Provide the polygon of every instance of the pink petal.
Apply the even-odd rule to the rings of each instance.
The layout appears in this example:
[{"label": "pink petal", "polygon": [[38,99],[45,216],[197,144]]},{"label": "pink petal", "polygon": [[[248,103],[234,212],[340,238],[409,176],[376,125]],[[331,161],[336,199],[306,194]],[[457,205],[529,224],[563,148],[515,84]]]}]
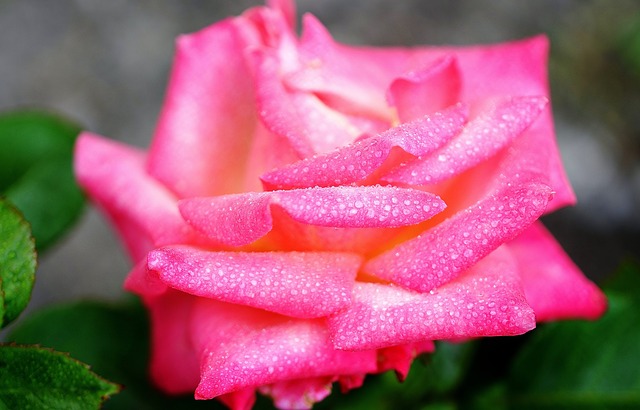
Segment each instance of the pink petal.
[{"label": "pink petal", "polygon": [[548,186],[549,178],[546,167],[547,151],[527,136],[514,141],[511,146],[494,157],[439,187],[439,192],[449,207],[428,224],[434,227],[418,236],[380,255],[364,267],[365,271],[415,290],[428,291],[453,278],[503,243],[514,238],[531,224],[544,212],[553,193]]},{"label": "pink petal", "polygon": [[[177,200],[168,190],[147,174],[144,168],[145,157],[143,153],[131,147],[85,132],[80,135],[75,147],[75,172],[79,183],[87,192],[91,198],[109,217],[118,230],[126,245],[133,260],[137,262],[141,259],[154,247],[172,243],[203,243],[204,238],[200,238],[184,221],[178,211]],[[206,241],[211,245],[213,241]]]},{"label": "pink petal", "polygon": [[185,220],[196,229],[211,238],[216,238],[226,244],[233,246],[238,246],[250,243],[264,236],[271,230],[272,220],[269,207],[271,200],[270,195],[263,193],[248,193],[206,198],[195,198],[183,200],[179,203],[180,212]]},{"label": "pink petal", "polygon": [[198,384],[199,376],[199,359],[191,344],[188,323],[196,297],[170,290],[159,297],[146,299],[145,303],[150,313],[152,343],[150,373],[155,384],[167,393],[176,394],[193,392]]},{"label": "pink petal", "polygon": [[217,397],[218,400],[223,403],[232,410],[251,410],[256,400],[255,388],[247,388],[244,389],[225,394]]},{"label": "pink petal", "polygon": [[420,226],[420,224],[409,227],[386,228],[382,227],[376,228],[346,227],[330,227],[306,224],[295,220],[279,207],[272,207],[273,229],[266,237],[250,245],[250,248],[265,249],[276,249],[290,251],[313,251],[357,253],[366,257],[379,253],[382,249],[386,249],[388,243],[397,237],[406,234],[406,231]]},{"label": "pink petal", "polygon": [[289,12],[282,9],[277,9],[261,7],[254,7],[246,11],[242,14],[242,18],[246,18],[256,30],[257,41],[245,50],[241,50],[249,59],[249,66],[253,74],[254,78],[260,69],[259,62],[265,54],[269,54],[277,61],[279,68],[276,78],[282,73],[294,70],[300,65],[297,48],[298,44],[296,34],[292,29]]},{"label": "pink petal", "polygon": [[421,191],[392,187],[370,186],[368,187],[335,187],[239,194],[209,198],[197,198],[184,200],[179,203],[180,211],[187,222],[209,237],[232,246],[238,246],[250,243],[262,237],[272,229],[271,206],[277,205],[295,220],[307,224],[332,227],[351,227],[355,228],[378,227],[395,227],[411,225],[424,221],[444,209],[444,203],[435,195]]},{"label": "pink petal", "polygon": [[438,225],[412,239],[408,240],[370,260],[362,269],[370,274],[420,292],[427,292],[453,279],[505,242],[514,238],[536,220],[543,212],[552,194],[550,188],[534,181],[526,183],[507,183],[469,208],[460,211]]},{"label": "pink petal", "polygon": [[322,317],[335,312],[349,304],[356,274],[362,262],[362,258],[356,254],[280,252],[211,252],[185,246],[173,246],[151,251],[148,257],[148,269],[154,272],[164,283],[173,288],[194,295],[259,308],[293,317],[306,318]]},{"label": "pink petal", "polygon": [[[462,77],[464,79],[461,100],[471,102],[502,95],[520,96],[525,95],[534,95],[549,96],[547,72],[547,64],[549,44],[547,38],[542,35],[524,40],[487,46],[482,46],[459,48],[439,48],[425,49],[425,53],[436,52],[446,55],[455,54]],[[525,133],[524,138],[528,138],[535,142],[534,145],[547,152],[544,163],[555,195],[551,201],[547,210],[549,212],[563,206],[575,203],[575,197],[566,177],[560,156],[558,152],[550,107],[548,105],[536,122]]]},{"label": "pink petal", "polygon": [[451,140],[444,146],[429,155],[395,169],[383,177],[385,181],[415,185],[421,185],[440,182],[461,173],[483,161],[488,160],[526,130],[539,115],[548,102],[545,97],[519,97],[500,100],[481,111],[479,115],[468,123],[459,135]]},{"label": "pink petal", "polygon": [[521,139],[527,141],[530,147],[541,154],[540,157],[545,158],[541,163],[544,167],[549,180],[549,184],[554,190],[554,195],[547,208],[546,213],[552,212],[562,207],[576,203],[576,197],[566,176],[561,157],[554,136],[551,110],[548,106],[543,112],[540,117],[525,133]]},{"label": "pink petal", "polygon": [[246,168],[244,170],[244,183],[242,192],[263,191],[263,185],[260,179],[261,175],[270,170],[296,162],[300,159],[299,155],[293,149],[286,138],[271,132],[266,129],[260,122],[256,129],[249,154]]},{"label": "pink petal", "polygon": [[534,310],[538,321],[545,321],[575,318],[595,319],[601,316],[606,309],[607,304],[605,296],[593,283],[588,280],[566,254],[552,236],[541,223],[537,222],[514,240],[508,244],[509,248],[515,256],[518,263],[527,300]]},{"label": "pink petal", "polygon": [[463,80],[462,94],[461,98],[465,101],[476,101],[503,95],[541,95],[548,96],[547,70],[548,41],[543,35],[522,40],[496,44],[459,47],[428,47],[423,49],[425,53],[437,54],[442,56],[455,55]]},{"label": "pink petal", "polygon": [[252,26],[245,18],[225,20],[196,33],[179,37],[174,63],[165,100],[149,155],[148,168],[151,174],[181,197],[213,195],[238,191],[242,178],[241,168],[245,162],[249,144],[256,125],[253,84],[242,50],[258,40],[251,39]]},{"label": "pink petal", "polygon": [[387,98],[393,106],[397,109],[399,117],[402,122],[410,121],[443,109],[460,101],[461,77],[454,56],[448,56],[418,71],[412,71],[394,80],[389,87]]},{"label": "pink petal", "polygon": [[362,140],[327,154],[304,159],[291,165],[270,172],[260,177],[267,189],[288,189],[315,186],[327,186],[344,185],[361,181],[368,177],[390,157],[393,148],[397,147],[414,156],[425,155],[435,150],[447,142],[461,130],[466,118],[466,110],[464,106],[457,106],[451,109],[415,120],[390,129],[382,134]]},{"label": "pink petal", "polygon": [[143,259],[134,266],[126,277],[124,284],[124,288],[139,295],[147,296],[148,297],[157,296],[165,292],[168,288],[166,284],[165,284],[155,275],[150,274],[147,268],[147,263],[145,259]]},{"label": "pink petal", "polygon": [[281,63],[274,55],[256,51],[253,55],[257,65],[256,79],[257,105],[261,120],[268,130],[286,138],[298,154],[302,157],[329,151],[337,147],[349,144],[359,136],[361,132],[349,122],[348,118],[326,106],[318,97],[310,93],[287,89],[280,79]]},{"label": "pink petal", "polygon": [[[300,58],[303,64],[297,72],[289,73],[285,78],[287,86],[295,90],[313,93],[319,96],[331,106],[339,109],[344,113],[379,119],[391,123],[391,112],[385,98],[385,92],[393,77],[389,73],[389,71],[401,73],[402,69],[397,68],[396,60],[389,59],[371,62],[367,53],[362,53],[334,42],[329,33],[314,16],[308,14],[303,17],[303,28],[299,49]],[[390,71],[389,66],[393,67]]]},{"label": "pink petal", "polygon": [[[455,58],[462,81],[460,100],[473,104],[497,97],[536,95],[549,97],[547,72],[548,41],[543,35],[519,41],[485,46],[459,47],[381,48],[353,47],[327,42],[321,34],[322,30],[316,29],[306,42],[304,35],[301,41],[301,54],[307,49],[321,61],[330,61],[319,68],[323,73],[322,78],[331,79],[330,85],[335,92],[363,97],[364,101],[379,101],[382,96],[375,98],[358,90],[363,89],[383,90],[396,78],[408,72],[419,70],[447,57]],[[567,180],[556,145],[551,111],[548,106],[533,125],[526,131],[523,137],[532,139],[539,148],[547,152],[544,165],[550,178],[550,184],[556,194],[549,205],[549,211],[575,202],[575,197]],[[364,73],[359,67],[373,67]]]},{"label": "pink petal", "polygon": [[361,387],[364,383],[366,374],[362,373],[363,374],[355,374],[351,375],[341,376],[338,379],[342,393],[346,393],[351,390]]},{"label": "pink petal", "polygon": [[275,408],[286,410],[293,409],[311,409],[314,403],[321,401],[331,393],[332,387],[332,383],[335,377],[316,377],[318,378],[299,379],[295,380],[278,382],[271,385],[260,387],[260,393],[273,397]]},{"label": "pink petal", "polygon": [[376,356],[374,351],[362,352],[346,352],[334,350],[328,338],[328,333],[323,320],[306,320],[292,319],[255,309],[208,300],[200,299],[191,321],[191,332],[195,348],[201,352],[201,380],[196,392],[196,398],[206,399],[248,387],[267,385],[281,381],[344,374],[373,372],[376,368]]},{"label": "pink petal", "polygon": [[468,270],[464,275],[432,292],[421,294],[388,285],[372,283],[356,283],[355,300],[348,308],[329,318],[329,329],[334,346],[339,349],[354,350],[380,348],[401,344],[432,340],[521,334],[535,327],[534,311],[528,306],[522,291],[514,260],[506,250],[502,249],[491,254]]},{"label": "pink petal", "polygon": [[267,0],[267,6],[281,12],[289,26],[292,30],[295,29],[296,23],[296,6],[294,0]]},{"label": "pink petal", "polygon": [[429,353],[433,352],[435,347],[433,342],[428,339],[427,341],[388,347],[378,350],[379,365],[378,372],[383,372],[389,370],[394,370],[396,373],[400,381],[404,381],[408,375],[411,365],[416,357],[423,353]]}]

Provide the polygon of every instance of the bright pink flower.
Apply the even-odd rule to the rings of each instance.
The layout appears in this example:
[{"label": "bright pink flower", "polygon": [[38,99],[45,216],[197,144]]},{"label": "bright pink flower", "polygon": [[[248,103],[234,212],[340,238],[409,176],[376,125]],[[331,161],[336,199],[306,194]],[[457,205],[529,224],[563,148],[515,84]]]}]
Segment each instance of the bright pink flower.
[{"label": "bright pink flower", "polygon": [[598,317],[606,307],[603,294],[579,272],[538,220],[541,215],[574,202],[555,144],[546,77],[547,40],[543,37],[489,46],[372,49],[337,44],[314,17],[305,15],[300,39],[293,34],[294,4],[281,0],[180,38],[164,108],[148,154],[85,132],[77,142],[76,171],[80,183],[116,226],[135,264],[125,286],[140,295],[150,310],[153,336],[151,373],[158,386],[171,393],[194,392],[198,399],[218,398],[235,410],[252,406],[256,390],[272,396],[279,408],[306,407],[328,395],[333,381],[346,390],[360,386],[366,374],[394,369],[403,378],[416,354],[432,350],[432,340],[520,334],[533,329],[537,320]]}]

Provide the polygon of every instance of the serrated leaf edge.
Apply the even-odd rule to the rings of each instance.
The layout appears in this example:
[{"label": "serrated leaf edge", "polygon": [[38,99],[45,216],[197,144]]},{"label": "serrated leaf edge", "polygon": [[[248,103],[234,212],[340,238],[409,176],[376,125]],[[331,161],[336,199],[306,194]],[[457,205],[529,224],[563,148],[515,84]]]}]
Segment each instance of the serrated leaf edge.
[{"label": "serrated leaf edge", "polygon": [[[31,246],[31,251],[33,255],[34,266],[31,284],[31,289],[29,293],[29,297],[25,308],[27,307],[31,300],[34,284],[35,286],[35,277],[39,264],[38,254],[35,242],[35,238],[33,236],[30,222],[26,219],[21,211],[9,200],[2,195],[0,195],[0,203],[2,203],[6,206],[8,210],[18,216],[19,223],[27,227],[28,233],[28,240]],[[0,279],[0,302],[5,307],[4,311],[6,312],[6,295],[2,283],[3,281],[1,276]],[[19,315],[25,310],[24,309],[13,319],[5,323],[3,317],[0,317],[0,329],[5,327],[19,317]]]},{"label": "serrated leaf edge", "polygon": [[101,396],[101,406],[112,396],[119,393],[123,390],[124,386],[118,383],[110,381],[94,372],[90,365],[72,357],[69,352],[58,351],[54,349],[38,344],[21,344],[13,342],[7,343],[0,343],[0,349],[8,348],[32,349],[37,350],[46,351],[56,355],[64,357],[86,369],[93,377],[115,388],[114,391]]}]

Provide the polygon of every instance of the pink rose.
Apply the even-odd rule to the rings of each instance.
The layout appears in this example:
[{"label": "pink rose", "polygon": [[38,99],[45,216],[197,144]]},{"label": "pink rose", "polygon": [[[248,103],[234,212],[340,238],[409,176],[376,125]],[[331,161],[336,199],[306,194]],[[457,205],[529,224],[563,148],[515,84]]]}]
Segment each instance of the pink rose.
[{"label": "pink rose", "polygon": [[337,44],[313,16],[305,15],[301,38],[294,36],[294,4],[273,0],[268,7],[258,7],[178,40],[176,58],[160,120],[150,149],[147,153],[85,132],[76,147],[76,172],[80,183],[117,228],[135,265],[125,287],[141,296],[151,314],[153,344],[151,372],[156,384],[169,393],[195,392],[196,399],[218,398],[234,409],[250,408],[257,391],[272,396],[279,408],[305,408],[329,394],[333,381],[346,390],[360,386],[366,374],[392,369],[404,377],[415,355],[433,350],[432,340],[520,334],[533,329],[537,321],[567,318],[597,318],[605,308],[605,297],[582,274],[538,221],[539,216],[575,201],[556,148],[546,78],[547,40],[543,37],[489,46],[374,49]]}]

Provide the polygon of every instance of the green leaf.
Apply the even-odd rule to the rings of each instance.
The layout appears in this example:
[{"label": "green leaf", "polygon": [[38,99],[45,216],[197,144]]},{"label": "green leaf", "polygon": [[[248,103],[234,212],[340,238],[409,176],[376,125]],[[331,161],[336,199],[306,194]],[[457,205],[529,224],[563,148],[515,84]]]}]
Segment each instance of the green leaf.
[{"label": "green leaf", "polygon": [[149,328],[145,311],[137,302],[118,305],[83,301],[41,310],[21,321],[8,336],[8,340],[20,343],[37,343],[62,351],[69,352],[73,357],[90,364],[97,373],[124,386],[123,391],[104,404],[104,409],[196,409],[225,409],[218,401],[196,401],[192,394],[185,397],[168,397],[154,388],[149,381],[148,372],[149,340]]},{"label": "green leaf", "polygon": [[462,409],[483,410],[505,410],[509,408],[506,399],[507,396],[505,383],[498,382],[489,385],[479,391],[475,391],[471,394],[463,398],[460,408]]},{"label": "green leaf", "polygon": [[4,147],[0,152],[0,190],[4,191],[16,181],[20,179],[32,166],[51,158],[58,158],[68,155],[73,149],[75,138],[80,130],[79,126],[69,121],[50,113],[34,111],[16,111],[3,113],[0,117],[0,146]]},{"label": "green leaf", "polygon": [[49,113],[32,111],[16,111],[0,115],[0,192],[18,207],[31,224],[38,250],[42,250],[49,246],[68,229],[81,213],[85,200],[73,176],[72,166],[73,150],[75,140],[80,130],[79,126],[65,119]]},{"label": "green leaf", "polygon": [[29,225],[22,217],[18,211],[5,201],[0,199],[0,328],[5,326],[12,321],[24,310],[30,299],[35,277],[36,263],[36,254],[33,239],[30,232]]},{"label": "green leaf", "polygon": [[640,271],[637,266],[624,268],[606,292],[609,300],[609,311],[600,319],[593,322],[580,321],[558,322],[546,325],[537,331],[517,357],[513,365],[508,390],[509,401],[515,409],[568,409],[579,408],[583,409],[640,408],[640,367],[638,363],[640,356]]},{"label": "green leaf", "polygon": [[83,210],[85,202],[85,197],[76,185],[72,168],[71,158],[49,160],[36,165],[27,172],[18,183],[14,184],[5,194],[23,213],[25,217],[31,224],[39,251],[49,246],[74,223]]},{"label": "green leaf", "polygon": [[435,393],[442,395],[452,392],[458,386],[470,364],[472,358],[476,348],[476,344],[471,342],[460,343],[440,342],[436,342],[436,349],[434,354],[427,357],[429,364],[425,366],[423,371],[419,378],[420,382],[425,384],[422,388],[431,390]]},{"label": "green leaf", "polygon": [[640,18],[636,17],[630,21],[619,30],[620,34],[616,46],[622,58],[622,62],[626,63],[627,66],[630,73],[636,76],[636,80],[640,79]]},{"label": "green leaf", "polygon": [[118,392],[120,387],[101,378],[89,370],[88,366],[71,358],[66,354],[43,348],[31,346],[0,345],[0,399],[6,408],[19,409],[75,409],[82,410],[94,408],[98,409],[103,401],[109,396]]},{"label": "green leaf", "polygon": [[613,277],[610,278],[605,284],[604,288],[607,295],[614,294],[631,299],[635,299],[640,298],[640,266],[636,263],[632,261],[628,261],[621,266]]}]

